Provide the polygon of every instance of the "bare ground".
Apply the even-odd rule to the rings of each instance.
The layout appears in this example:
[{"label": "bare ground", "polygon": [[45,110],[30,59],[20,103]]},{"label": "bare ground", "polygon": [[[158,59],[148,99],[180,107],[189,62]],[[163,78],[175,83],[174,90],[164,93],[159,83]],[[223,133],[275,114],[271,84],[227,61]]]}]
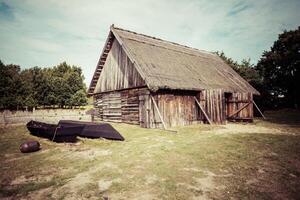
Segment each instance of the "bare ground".
[{"label": "bare ground", "polygon": [[[298,111],[285,110],[285,111],[267,113],[268,121],[256,120],[251,124],[243,124],[231,123],[220,126],[198,125],[176,128],[177,134],[158,130],[143,129],[136,126],[121,124],[112,124],[126,139],[125,143],[117,141],[81,139],[77,144],[58,144],[42,139],[30,136],[25,126],[4,127],[0,128],[0,154],[2,158],[0,162],[0,198],[5,199],[101,199],[105,198],[114,199],[300,199],[300,115]],[[37,139],[42,144],[42,150],[34,153],[26,154],[20,153],[18,149],[21,142],[30,139]]]}]

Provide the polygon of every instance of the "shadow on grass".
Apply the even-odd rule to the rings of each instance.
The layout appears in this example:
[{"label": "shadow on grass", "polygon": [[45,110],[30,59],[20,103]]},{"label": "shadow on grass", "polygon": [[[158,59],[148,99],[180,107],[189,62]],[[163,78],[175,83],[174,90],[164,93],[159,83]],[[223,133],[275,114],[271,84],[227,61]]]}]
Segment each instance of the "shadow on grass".
[{"label": "shadow on grass", "polygon": [[244,145],[244,148],[236,148],[236,151],[232,151],[231,162],[224,161],[234,176],[226,177],[217,177],[216,181],[226,186],[223,190],[218,191],[211,196],[213,198],[218,198],[229,199],[233,197],[240,199],[300,199],[300,135],[285,135],[263,134],[242,134],[233,136],[229,139],[234,141],[235,143]]},{"label": "shadow on grass", "polygon": [[300,128],[300,110],[298,109],[280,109],[282,110],[270,111],[266,111],[265,114],[267,118],[266,121],[273,123],[280,124],[282,124],[294,126],[299,126]]}]

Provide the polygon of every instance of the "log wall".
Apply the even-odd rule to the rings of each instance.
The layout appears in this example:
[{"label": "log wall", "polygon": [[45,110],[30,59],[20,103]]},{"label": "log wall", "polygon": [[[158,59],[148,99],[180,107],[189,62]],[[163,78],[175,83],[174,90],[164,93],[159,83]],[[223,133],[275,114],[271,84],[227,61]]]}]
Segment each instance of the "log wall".
[{"label": "log wall", "polygon": [[107,92],[101,93],[94,95],[94,106],[96,109],[97,113],[95,117],[99,120],[104,121],[119,122],[123,122],[133,124],[140,124],[140,120],[139,116],[140,110],[140,104],[139,97],[148,91],[147,89],[143,88],[138,88],[134,89],[129,89],[117,91]]}]

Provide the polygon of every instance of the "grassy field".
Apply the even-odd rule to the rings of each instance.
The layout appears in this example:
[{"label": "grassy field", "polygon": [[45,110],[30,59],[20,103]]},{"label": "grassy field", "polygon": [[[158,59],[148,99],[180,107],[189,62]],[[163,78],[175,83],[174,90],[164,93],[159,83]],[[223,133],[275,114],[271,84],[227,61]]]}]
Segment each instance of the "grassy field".
[{"label": "grassy field", "polygon": [[[257,119],[253,124],[243,124],[231,123],[220,126],[198,125],[177,128],[177,134],[158,130],[143,129],[136,126],[123,124],[112,124],[126,138],[125,142],[102,140],[81,139],[77,144],[58,144],[29,135],[25,126],[4,127],[0,128],[0,174],[0,198],[7,199],[101,199],[105,197],[112,199],[300,199],[300,113],[296,111],[285,110],[266,113],[268,120],[264,121]],[[19,152],[19,144],[28,139],[37,139],[42,144],[42,150],[34,153],[24,154]]]}]

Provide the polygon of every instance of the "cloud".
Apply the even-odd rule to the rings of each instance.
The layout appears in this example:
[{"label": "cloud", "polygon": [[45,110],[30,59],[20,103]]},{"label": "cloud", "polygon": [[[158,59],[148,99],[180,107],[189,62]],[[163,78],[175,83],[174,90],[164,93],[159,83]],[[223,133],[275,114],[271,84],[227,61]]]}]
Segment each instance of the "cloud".
[{"label": "cloud", "polygon": [[13,20],[14,19],[13,10],[9,5],[4,2],[0,2],[0,19],[11,20]]},{"label": "cloud", "polygon": [[246,4],[243,2],[238,2],[237,4],[232,7],[229,11],[227,15],[230,16],[234,16],[240,13],[241,12],[242,12],[250,8],[251,8],[251,6]]},{"label": "cloud", "polygon": [[269,49],[279,33],[286,29],[295,29],[299,24],[300,15],[298,11],[300,1],[262,0],[258,1],[250,0],[217,1],[193,0],[188,1],[182,0],[173,1],[161,0],[113,0],[109,1],[99,0],[82,1],[78,0],[67,0],[63,1],[55,0],[42,1],[36,0],[20,0],[0,1],[0,58],[6,63],[14,63],[19,64],[23,67],[40,66],[52,66],[64,61],[81,66],[85,75],[87,84],[89,84],[109,30],[109,26],[113,23],[117,26],[127,29],[197,48],[212,51],[223,51],[229,56],[237,60],[250,57],[254,63],[258,60],[263,51]]}]

